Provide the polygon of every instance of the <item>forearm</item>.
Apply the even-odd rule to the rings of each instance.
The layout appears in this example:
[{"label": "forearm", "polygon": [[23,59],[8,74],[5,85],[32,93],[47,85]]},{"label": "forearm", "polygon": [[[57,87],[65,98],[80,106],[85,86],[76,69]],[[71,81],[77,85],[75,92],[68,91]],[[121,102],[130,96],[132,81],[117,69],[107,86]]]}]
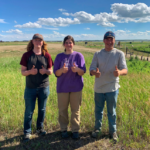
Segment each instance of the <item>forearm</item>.
[{"label": "forearm", "polygon": [[21,70],[21,74],[24,76],[26,76],[30,75],[30,70]]},{"label": "forearm", "polygon": [[120,75],[126,75],[128,71],[126,70],[128,69],[123,69],[121,70],[120,71]]},{"label": "forearm", "polygon": [[83,76],[84,74],[84,70],[83,70],[79,68],[77,70],[78,75]]},{"label": "forearm", "polygon": [[90,75],[96,75],[96,71],[95,70],[91,70],[90,73]]},{"label": "forearm", "polygon": [[47,71],[46,69],[46,74],[49,75],[50,75],[54,72],[53,71],[52,69],[48,69]]},{"label": "forearm", "polygon": [[61,76],[63,72],[61,67],[60,69],[58,69],[55,73],[56,76]]}]

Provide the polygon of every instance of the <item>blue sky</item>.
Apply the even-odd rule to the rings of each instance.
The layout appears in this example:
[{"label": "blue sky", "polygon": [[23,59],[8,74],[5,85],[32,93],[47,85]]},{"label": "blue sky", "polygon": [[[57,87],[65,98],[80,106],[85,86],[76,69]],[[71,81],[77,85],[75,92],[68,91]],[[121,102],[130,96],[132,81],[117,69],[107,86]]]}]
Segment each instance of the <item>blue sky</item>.
[{"label": "blue sky", "polygon": [[140,1],[134,0],[114,0],[101,1],[99,0],[76,0],[72,1],[66,0],[41,0],[2,0],[0,6],[0,40],[7,41],[12,41],[16,40],[20,41],[25,40],[30,40],[35,33],[39,33],[44,36],[44,40],[49,41],[61,40],[67,35],[72,35],[75,40],[102,40],[105,32],[109,30],[115,32],[117,40],[121,40],[126,39],[126,40],[135,39],[150,39],[150,0],[144,0]]}]

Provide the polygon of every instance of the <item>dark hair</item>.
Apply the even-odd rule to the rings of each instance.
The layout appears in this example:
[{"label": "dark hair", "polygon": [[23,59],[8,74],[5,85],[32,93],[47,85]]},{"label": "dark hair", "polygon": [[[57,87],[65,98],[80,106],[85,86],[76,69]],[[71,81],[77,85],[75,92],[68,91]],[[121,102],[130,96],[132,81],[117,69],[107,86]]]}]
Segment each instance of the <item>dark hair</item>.
[{"label": "dark hair", "polygon": [[[69,35],[65,37],[63,41],[63,47],[64,45],[66,41],[66,40],[70,39],[73,43],[75,46],[75,42],[73,37]],[[66,50],[67,49],[63,50],[66,51]]]},{"label": "dark hair", "polygon": [[[45,55],[45,52],[48,52],[47,45],[45,41],[43,41],[42,50],[43,55]],[[27,46],[27,51],[29,51],[33,50],[34,46],[32,42],[32,40],[30,40]]]}]

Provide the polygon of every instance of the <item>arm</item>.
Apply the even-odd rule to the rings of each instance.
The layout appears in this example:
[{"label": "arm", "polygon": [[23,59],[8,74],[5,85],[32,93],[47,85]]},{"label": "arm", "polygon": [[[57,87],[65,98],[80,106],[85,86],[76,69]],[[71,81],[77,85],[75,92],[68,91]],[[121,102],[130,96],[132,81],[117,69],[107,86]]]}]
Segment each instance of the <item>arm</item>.
[{"label": "arm", "polygon": [[128,69],[123,69],[121,70],[120,71],[120,75],[126,75],[128,71],[126,70]]},{"label": "arm", "polygon": [[26,67],[22,65],[21,68],[21,72],[23,76],[34,75],[38,74],[37,73],[37,70],[33,64],[33,66],[31,70],[27,70],[27,67]]},{"label": "arm", "polygon": [[81,69],[77,67],[75,63],[73,63],[73,67],[71,67],[72,71],[72,72],[77,73],[79,73],[77,74],[81,76],[84,75],[84,70]]},{"label": "arm", "polygon": [[46,74],[49,75],[51,75],[53,72],[52,68],[53,67],[49,68],[46,70]]},{"label": "arm", "polygon": [[100,73],[98,68],[97,67],[95,72],[95,70],[91,70],[90,73],[91,75],[95,75],[96,78],[99,78],[101,74],[102,73]]},{"label": "arm", "polygon": [[62,75],[62,74],[67,72],[68,71],[68,67],[65,67],[65,62],[63,66],[63,67],[57,70],[56,69],[55,75],[58,77]]},{"label": "arm", "polygon": [[42,69],[39,69],[40,74],[45,75],[43,74],[51,75],[53,73],[52,68],[53,67],[46,69],[42,66]]},{"label": "arm", "polygon": [[89,71],[90,69],[90,74],[91,76],[95,75],[96,76],[97,75],[96,71],[97,73],[98,64],[97,57],[97,53],[95,53],[93,57],[92,62],[90,66],[90,67]]}]

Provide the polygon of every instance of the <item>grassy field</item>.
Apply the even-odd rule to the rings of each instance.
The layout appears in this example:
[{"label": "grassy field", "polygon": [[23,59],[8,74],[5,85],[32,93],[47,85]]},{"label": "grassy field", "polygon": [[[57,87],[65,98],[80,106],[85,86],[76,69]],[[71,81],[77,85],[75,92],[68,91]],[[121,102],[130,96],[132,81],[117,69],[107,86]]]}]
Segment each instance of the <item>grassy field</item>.
[{"label": "grassy field", "polygon": [[[132,42],[126,41],[121,41],[120,47],[115,44],[115,47],[122,50],[122,51],[126,52],[126,48],[132,52],[134,52],[135,55],[138,55],[136,54],[141,55],[148,56],[150,53],[150,41],[142,41],[144,42],[136,41],[130,41]],[[104,47],[104,43],[102,42],[91,42],[91,41],[86,44],[84,43],[86,42],[76,42],[77,45],[86,46],[84,47],[91,48],[95,48],[100,49]]]},{"label": "grassy field", "polygon": [[[119,91],[119,95],[117,105],[117,130],[119,137],[119,142],[114,145],[112,141],[108,137],[108,124],[106,107],[104,111],[103,125],[102,129],[103,137],[102,139],[93,139],[89,136],[94,127],[94,93],[93,89],[94,85],[94,77],[89,76],[89,67],[93,57],[94,52],[87,52],[79,50],[85,57],[87,71],[84,77],[84,83],[83,96],[81,110],[81,139],[76,142],[70,139],[67,141],[61,140],[59,133],[58,116],[57,102],[56,85],[56,77],[53,75],[50,76],[50,94],[47,102],[46,115],[44,123],[45,128],[48,132],[47,136],[43,138],[36,137],[30,142],[26,145],[22,143],[23,128],[24,106],[24,101],[25,77],[21,75],[19,62],[23,53],[19,51],[17,52],[15,51],[11,53],[7,52],[0,52],[0,148],[5,150],[6,149],[78,149],[109,149],[150,149],[150,115],[149,111],[150,105],[150,99],[149,95],[150,91],[150,79],[149,75],[150,69],[150,63],[146,61],[140,61],[137,59],[133,59],[127,60],[128,70],[128,76],[120,76],[120,83],[121,87]],[[32,132],[35,133],[36,128],[37,110],[37,105],[33,117],[32,128]],[[49,49],[50,54],[52,55],[52,59],[54,60],[56,56],[60,51],[59,50]]]}]

